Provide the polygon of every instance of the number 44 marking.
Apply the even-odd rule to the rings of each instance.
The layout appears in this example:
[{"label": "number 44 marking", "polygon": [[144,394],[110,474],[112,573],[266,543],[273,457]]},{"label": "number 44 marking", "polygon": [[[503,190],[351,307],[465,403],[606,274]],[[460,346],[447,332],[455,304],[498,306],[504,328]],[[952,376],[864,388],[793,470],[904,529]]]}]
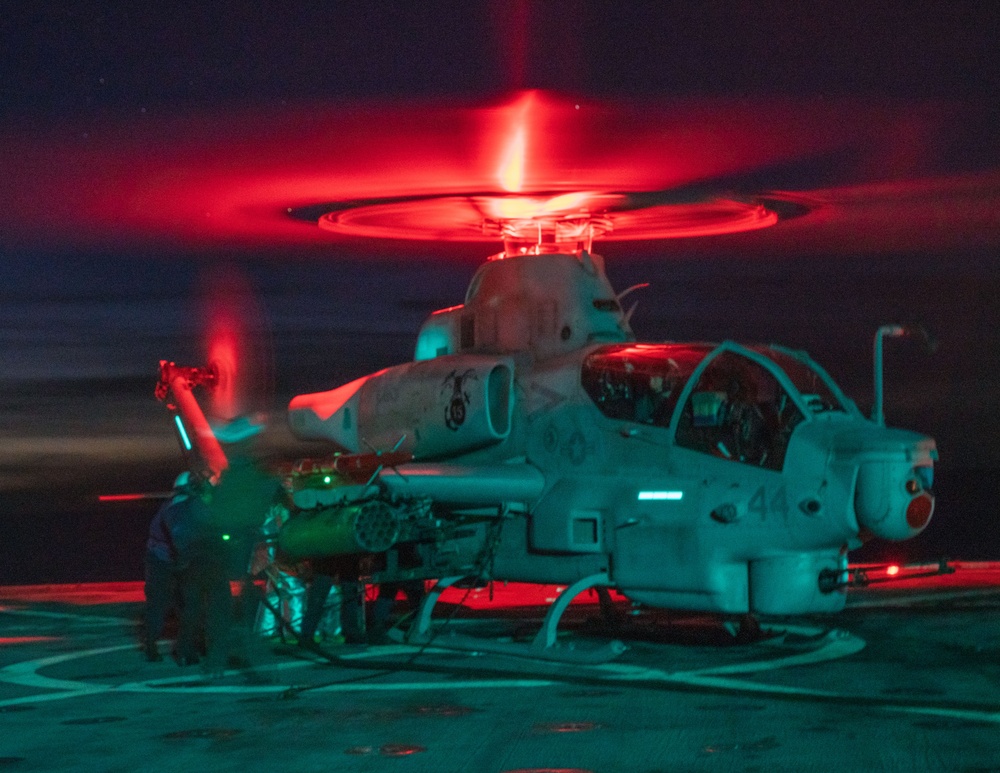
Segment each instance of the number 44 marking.
[{"label": "number 44 marking", "polygon": [[748,504],[748,513],[759,516],[762,521],[767,519],[768,515],[779,515],[787,518],[788,510],[786,489],[783,484],[768,500],[767,492],[764,486],[760,486],[751,498]]}]

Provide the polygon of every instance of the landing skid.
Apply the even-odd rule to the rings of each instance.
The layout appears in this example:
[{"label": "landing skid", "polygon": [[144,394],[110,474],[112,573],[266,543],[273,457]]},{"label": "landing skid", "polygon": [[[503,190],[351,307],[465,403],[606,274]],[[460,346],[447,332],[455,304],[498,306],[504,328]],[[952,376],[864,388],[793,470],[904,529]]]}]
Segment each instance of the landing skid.
[{"label": "landing skid", "polygon": [[775,635],[762,627],[758,619],[752,614],[748,613],[735,620],[727,620],[723,622],[723,626],[738,644],[750,644],[770,638]]},{"label": "landing skid", "polygon": [[627,648],[620,640],[612,640],[596,647],[577,648],[573,643],[558,642],[557,628],[562,615],[575,597],[585,590],[595,588],[599,596],[602,612],[606,617],[613,613],[613,606],[607,590],[609,579],[606,573],[598,573],[581,579],[568,586],[549,607],[540,629],[530,644],[500,641],[448,632],[445,636],[442,630],[435,631],[431,619],[434,608],[443,592],[465,578],[465,576],[454,576],[439,580],[423,599],[412,624],[406,632],[393,628],[389,633],[391,639],[425,647],[431,644],[436,647],[466,651],[487,652],[525,658],[584,664],[605,663],[621,655]]}]

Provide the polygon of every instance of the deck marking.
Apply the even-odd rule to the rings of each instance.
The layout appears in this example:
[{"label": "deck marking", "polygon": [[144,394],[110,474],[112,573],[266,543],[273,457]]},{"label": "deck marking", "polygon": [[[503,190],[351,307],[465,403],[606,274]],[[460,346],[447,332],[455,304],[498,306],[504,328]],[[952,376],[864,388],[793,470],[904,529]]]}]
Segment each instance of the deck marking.
[{"label": "deck marking", "polygon": [[104,616],[87,615],[65,612],[51,612],[35,610],[0,608],[0,614],[5,615],[36,617],[65,621],[70,620],[89,626],[108,626],[112,625],[123,626],[134,626],[139,623],[128,619]]},{"label": "deck marking", "polygon": [[283,693],[290,689],[309,688],[309,692],[373,692],[472,689],[488,689],[531,688],[551,686],[554,682],[547,680],[498,680],[472,680],[460,682],[408,682],[394,683],[360,682],[354,681],[331,684],[313,688],[308,685],[201,685],[189,687],[158,687],[148,686],[143,683],[133,683],[110,689],[116,692],[143,693],[224,694],[263,693]]},{"label": "deck marking", "polygon": [[[76,659],[136,648],[132,642],[128,644],[89,649],[12,664],[0,669],[0,682],[56,691],[0,701],[0,706],[52,701],[102,693],[191,693],[211,694],[280,693],[303,685],[299,684],[233,685],[212,684],[200,685],[191,683],[203,681],[208,677],[201,673],[139,682],[129,682],[118,685],[91,683],[47,677],[37,672],[41,669]],[[551,686],[555,682],[545,679],[477,679],[460,681],[395,682],[389,683],[347,681],[311,688],[312,692],[403,691],[436,690],[532,688]],[[369,651],[351,654],[345,657],[354,660],[413,652],[419,648],[392,646],[374,647]],[[261,672],[282,671],[318,665],[312,660],[298,660],[261,667]],[[238,670],[225,670],[221,676],[237,676],[242,673]]]},{"label": "deck marking", "polygon": [[895,706],[886,706],[889,710],[909,713],[926,714],[943,717],[976,721],[981,722],[1000,723],[1000,712],[994,712],[960,709],[925,707]]},{"label": "deck marking", "polygon": [[[561,682],[547,679],[475,679],[460,681],[367,682],[353,680],[313,687],[301,684],[255,685],[194,684],[208,678],[201,672],[117,685],[93,683],[48,677],[38,673],[41,669],[78,659],[127,650],[134,650],[136,645],[131,643],[81,650],[12,664],[0,669],[0,681],[48,691],[0,701],[0,706],[39,703],[107,693],[266,694],[306,687],[315,692],[377,692],[434,690],[534,688],[551,686]],[[605,675],[609,683],[642,681],[677,684],[765,696],[793,696],[822,699],[855,699],[860,705],[867,702],[865,697],[817,689],[753,682],[733,676],[825,662],[849,656],[865,647],[864,639],[839,631],[827,633],[825,644],[813,650],[780,657],[684,671],[669,671],[625,664],[610,663],[592,667],[599,675]],[[875,705],[882,710],[1000,724],[1000,711],[895,704],[879,702]],[[387,645],[337,656],[339,661],[355,661],[418,652],[419,648],[402,645]],[[262,666],[261,672],[284,672],[321,664],[312,660],[294,660]],[[786,632],[813,637],[819,629],[785,626]],[[227,670],[221,675],[228,677],[241,675],[239,670]],[[762,646],[781,647],[779,640]]]}]

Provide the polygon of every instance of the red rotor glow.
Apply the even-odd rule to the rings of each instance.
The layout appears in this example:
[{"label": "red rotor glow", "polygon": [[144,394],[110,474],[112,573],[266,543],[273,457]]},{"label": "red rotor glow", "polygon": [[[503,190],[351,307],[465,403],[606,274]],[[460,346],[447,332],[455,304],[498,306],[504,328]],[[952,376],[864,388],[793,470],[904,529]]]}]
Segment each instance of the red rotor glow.
[{"label": "red rotor glow", "polygon": [[[665,103],[618,103],[572,100],[541,92],[525,92],[491,105],[412,104],[306,105],[191,115],[145,115],[140,118],[85,116],[47,132],[19,126],[0,127],[0,241],[4,247],[73,245],[75,249],[138,246],[178,249],[327,246],[338,239],[370,236],[441,241],[493,241],[504,228],[522,231],[538,226],[579,230],[582,209],[594,230],[613,240],[664,239],[701,235],[704,246],[687,243],[684,249],[717,249],[713,236],[752,232],[748,237],[728,236],[724,246],[744,254],[826,255],[1000,246],[1000,170],[973,164],[956,167],[942,149],[971,116],[958,105],[920,103],[876,104],[863,100],[684,100]],[[648,192],[678,192],[696,185],[709,192],[791,190],[812,202],[805,216],[767,228],[785,215],[768,192],[758,199],[705,195],[656,202]]]},{"label": "red rotor glow", "polygon": [[259,410],[266,401],[264,395],[270,387],[270,356],[267,350],[266,315],[245,275],[231,266],[221,266],[203,275],[201,290],[201,308],[206,364],[216,378],[208,391],[209,399],[207,411],[213,419],[228,421]]},{"label": "red rotor glow", "polygon": [[447,241],[486,241],[507,240],[549,242],[578,241],[588,235],[613,240],[661,239],[728,234],[765,228],[778,222],[779,214],[761,201],[709,196],[701,201],[678,204],[666,204],[629,209],[628,194],[574,191],[548,197],[486,195],[433,197],[364,204],[332,211],[319,217],[319,227],[338,234],[355,237]]}]

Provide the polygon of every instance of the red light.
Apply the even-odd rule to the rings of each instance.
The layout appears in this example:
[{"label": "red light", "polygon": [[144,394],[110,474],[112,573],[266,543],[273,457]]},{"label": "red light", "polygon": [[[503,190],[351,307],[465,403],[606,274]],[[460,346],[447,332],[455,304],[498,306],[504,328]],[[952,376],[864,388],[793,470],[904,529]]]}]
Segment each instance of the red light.
[{"label": "red light", "polygon": [[898,575],[900,571],[900,567],[896,565],[892,565],[886,568],[886,575],[893,576]]},{"label": "red light", "polygon": [[248,326],[257,322],[261,313],[254,299],[253,291],[244,275],[233,267],[217,267],[202,279],[201,311],[205,340],[207,363],[215,371],[216,379],[209,392],[211,398],[209,412],[213,417],[230,421],[247,409],[247,366],[247,345],[251,332]]},{"label": "red light", "polygon": [[223,418],[230,419],[239,414],[234,375],[237,371],[238,366],[237,343],[234,334],[230,331],[220,331],[212,337],[208,347],[208,362],[215,366],[218,376],[213,391],[214,404]]},{"label": "red light", "polygon": [[114,603],[132,603],[144,601],[143,582],[120,582],[61,585],[0,586],[0,596],[6,601],[22,604],[37,602],[55,602],[77,606],[87,606]]},{"label": "red light", "polygon": [[[484,609],[498,609],[535,606],[540,607],[552,602],[564,588],[560,586],[510,582],[511,583],[493,583],[492,588],[486,587],[472,590],[450,587],[441,594],[441,601],[447,603],[462,603],[466,608],[479,610]],[[581,593],[573,600],[572,604],[595,604],[596,600],[593,595]],[[613,601],[623,601],[625,597],[620,595],[617,591],[611,589],[610,593]]]},{"label": "red light", "polygon": [[27,644],[57,641],[62,637],[40,636],[24,636],[20,637],[0,637],[0,646],[5,646]]},{"label": "red light", "polygon": [[417,753],[426,751],[425,747],[413,744],[384,744],[379,749],[381,756],[394,757],[408,756]]},{"label": "red light", "polygon": [[934,506],[934,498],[925,492],[911,501],[907,508],[906,515],[906,519],[909,526],[913,529],[923,529],[929,521],[933,512]]}]

